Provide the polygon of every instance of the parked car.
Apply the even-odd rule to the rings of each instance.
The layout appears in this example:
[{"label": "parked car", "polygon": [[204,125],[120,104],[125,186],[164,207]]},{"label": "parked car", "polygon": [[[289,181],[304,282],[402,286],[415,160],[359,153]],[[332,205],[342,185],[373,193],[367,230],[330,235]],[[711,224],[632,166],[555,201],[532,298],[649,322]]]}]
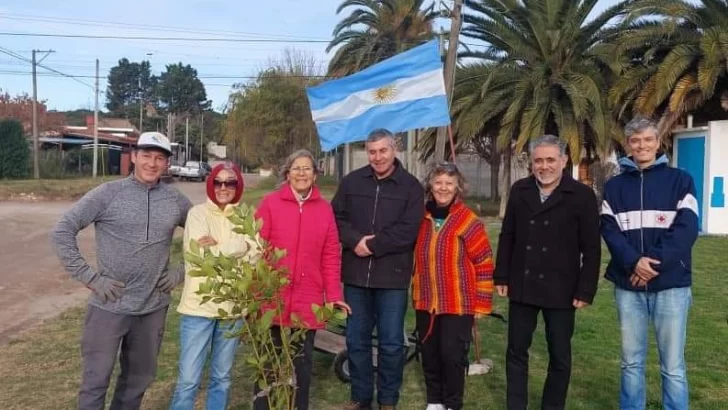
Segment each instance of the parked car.
[{"label": "parked car", "polygon": [[178,174],[180,180],[196,180],[202,183],[210,173],[212,169],[206,163],[202,163],[198,161],[187,161],[184,166],[180,167]]},{"label": "parked car", "polygon": [[168,167],[168,171],[170,175],[174,177],[178,177],[181,167],[182,166],[173,164]]}]

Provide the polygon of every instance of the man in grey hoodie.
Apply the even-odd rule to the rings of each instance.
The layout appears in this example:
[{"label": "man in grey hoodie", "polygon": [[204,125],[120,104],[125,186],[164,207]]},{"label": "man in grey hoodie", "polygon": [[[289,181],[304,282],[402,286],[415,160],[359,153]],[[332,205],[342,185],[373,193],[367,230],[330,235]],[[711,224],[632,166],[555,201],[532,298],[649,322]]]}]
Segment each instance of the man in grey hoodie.
[{"label": "man in grey hoodie", "polygon": [[[121,367],[110,410],[130,410],[139,408],[147,388],[155,378],[158,354],[162,339],[171,290],[185,279],[182,265],[172,268],[168,266],[170,248],[176,226],[183,227],[191,202],[175,189],[159,181],[167,165],[171,150],[169,140],[161,133],[143,133],[131,157],[134,167],[133,174],[127,178],[105,183],[89,192],[68,211],[52,230],[51,238],[59,258],[71,276],[92,290],[81,341],[83,364],[82,382],[79,394],[79,410],[103,410],[107,390],[118,352]],[[93,223],[95,227],[97,269],[92,269],[78,250],[77,233]]]}]

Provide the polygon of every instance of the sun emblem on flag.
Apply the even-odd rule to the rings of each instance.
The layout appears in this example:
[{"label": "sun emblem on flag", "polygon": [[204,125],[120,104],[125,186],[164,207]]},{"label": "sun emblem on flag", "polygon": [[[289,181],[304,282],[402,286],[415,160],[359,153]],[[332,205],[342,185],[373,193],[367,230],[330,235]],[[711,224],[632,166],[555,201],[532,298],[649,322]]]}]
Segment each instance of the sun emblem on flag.
[{"label": "sun emblem on flag", "polygon": [[392,101],[396,95],[398,89],[393,85],[386,85],[388,86],[381,87],[373,91],[372,94],[375,102],[380,103],[386,103]]}]

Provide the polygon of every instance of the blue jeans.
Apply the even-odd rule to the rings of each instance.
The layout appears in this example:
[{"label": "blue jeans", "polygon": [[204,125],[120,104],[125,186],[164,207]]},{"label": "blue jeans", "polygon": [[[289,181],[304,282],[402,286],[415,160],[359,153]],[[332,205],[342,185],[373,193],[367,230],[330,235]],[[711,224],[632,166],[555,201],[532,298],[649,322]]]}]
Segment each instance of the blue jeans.
[{"label": "blue jeans", "polygon": [[660,360],[660,369],[662,380],[662,401],[664,410],[685,410],[689,409],[688,398],[688,386],[684,354],[688,313],[692,300],[691,288],[687,287],[669,289],[657,292],[635,292],[617,288],[615,294],[622,339],[620,410],[643,410],[646,406],[645,364],[647,355],[649,323],[654,325]]},{"label": "blue jeans", "polygon": [[209,353],[211,357],[209,374],[210,378],[207,394],[206,410],[220,410],[226,408],[231,380],[231,371],[239,339],[225,337],[228,333],[238,330],[242,325],[242,320],[220,320],[186,315],[182,315],[180,322],[180,350],[179,375],[170,410],[193,410],[196,394],[200,384],[203,368]]},{"label": "blue jeans", "polygon": [[344,290],[345,301],[351,306],[352,313],[347,320],[346,340],[351,381],[351,400],[364,404],[370,404],[373,400],[374,381],[372,357],[372,332],[376,324],[378,343],[377,382],[377,398],[380,405],[396,406],[399,398],[399,390],[402,383],[405,358],[405,349],[404,318],[407,307],[408,294],[406,289],[374,289],[345,285]]}]

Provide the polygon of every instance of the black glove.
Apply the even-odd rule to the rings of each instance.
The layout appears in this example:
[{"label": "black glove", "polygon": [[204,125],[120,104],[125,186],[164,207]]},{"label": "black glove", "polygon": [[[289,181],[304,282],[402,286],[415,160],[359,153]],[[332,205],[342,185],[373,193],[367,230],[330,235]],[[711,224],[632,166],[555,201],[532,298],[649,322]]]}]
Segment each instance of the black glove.
[{"label": "black glove", "polygon": [[94,292],[103,304],[116,301],[122,296],[125,285],[124,283],[111,279],[105,276],[97,276],[86,286]]},{"label": "black glove", "polygon": [[184,269],[180,267],[181,268],[175,269],[168,269],[164,271],[159,279],[156,287],[161,291],[167,293],[171,292],[175,287],[184,281]]}]

